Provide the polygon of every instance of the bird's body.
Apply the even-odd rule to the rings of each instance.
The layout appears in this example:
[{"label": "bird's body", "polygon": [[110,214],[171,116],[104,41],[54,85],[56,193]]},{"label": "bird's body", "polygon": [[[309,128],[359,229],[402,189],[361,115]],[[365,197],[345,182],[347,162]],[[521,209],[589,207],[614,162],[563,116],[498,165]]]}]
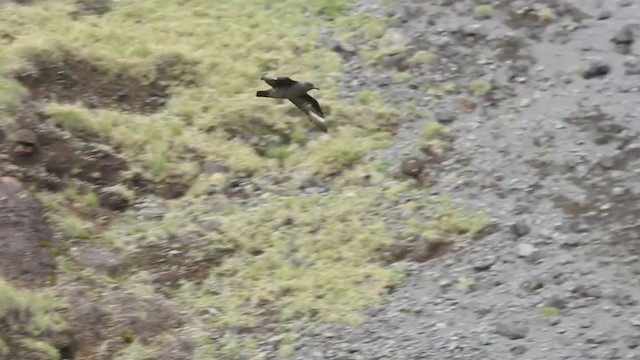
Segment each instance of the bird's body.
[{"label": "bird's body", "polygon": [[273,88],[266,90],[260,90],[256,92],[256,97],[269,97],[274,98],[287,99],[292,102],[295,106],[307,115],[311,121],[323,131],[328,132],[326,126],[323,112],[317,100],[310,96],[307,92],[313,89],[320,90],[309,82],[298,82],[288,77],[279,77],[271,78],[264,76],[260,78]]}]

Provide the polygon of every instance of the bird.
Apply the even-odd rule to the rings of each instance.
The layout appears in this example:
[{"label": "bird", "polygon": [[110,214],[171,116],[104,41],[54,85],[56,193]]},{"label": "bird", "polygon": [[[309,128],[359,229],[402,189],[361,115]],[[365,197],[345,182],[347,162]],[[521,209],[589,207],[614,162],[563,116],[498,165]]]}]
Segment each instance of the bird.
[{"label": "bird", "polygon": [[321,130],[326,133],[328,132],[323,112],[317,100],[310,96],[307,92],[314,89],[321,90],[310,82],[299,82],[285,76],[273,77],[261,76],[260,80],[264,81],[273,88],[266,90],[259,90],[255,93],[257,97],[269,97],[274,98],[287,99],[293,103],[296,107],[306,114],[310,121],[316,125]]}]

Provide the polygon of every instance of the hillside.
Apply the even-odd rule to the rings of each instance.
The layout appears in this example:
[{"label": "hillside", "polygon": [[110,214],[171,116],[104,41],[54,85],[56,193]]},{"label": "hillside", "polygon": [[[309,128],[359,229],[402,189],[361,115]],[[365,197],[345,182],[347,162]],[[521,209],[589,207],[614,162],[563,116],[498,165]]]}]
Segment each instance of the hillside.
[{"label": "hillside", "polygon": [[[55,263],[55,270],[40,271],[45,284],[33,285],[34,291],[52,293],[75,343],[53,344],[44,349],[17,339],[8,342],[3,356],[54,358],[55,349],[74,349],[75,359],[181,359],[246,358],[257,354],[277,334],[281,339],[275,348],[285,354],[291,352],[296,331],[311,321],[361,323],[358,310],[381,301],[381,296],[402,281],[403,274],[385,266],[393,242],[417,237],[417,247],[449,241],[448,234],[460,234],[460,243],[484,227],[485,219],[452,207],[438,197],[416,203],[406,200],[427,190],[408,181],[388,178],[387,163],[362,161],[365,154],[391,145],[394,128],[412,116],[407,104],[385,102],[375,89],[365,89],[345,99],[341,94],[341,54],[323,45],[324,33],[330,28],[338,37],[367,42],[372,61],[387,54],[386,20],[351,14],[342,2],[326,1],[310,6],[304,1],[236,1],[231,2],[146,0],[140,1],[37,1],[30,4],[5,4],[0,11],[1,54],[2,174],[20,180],[43,206],[51,234],[19,251],[5,246],[8,261],[23,262],[21,251],[35,251]],[[255,90],[265,87],[259,76],[269,73],[313,82],[322,89],[316,95],[329,119],[330,134],[321,136],[293,106],[283,101],[255,98]],[[24,153],[22,144],[31,135],[37,143],[36,151]],[[437,130],[429,146],[445,144]],[[3,242],[11,242],[19,227],[4,236]]]},{"label": "hillside", "polygon": [[[636,359],[640,354],[638,270],[639,163],[638,78],[640,66],[634,43],[640,24],[640,8],[632,2],[443,0],[424,3],[406,0],[303,1],[221,0],[37,0],[0,2],[0,296],[0,359],[152,360],[271,359]],[[329,132],[324,135],[288,101],[255,97],[255,91],[268,88],[261,75],[284,76],[314,83],[320,90],[312,90],[327,116]]]}]

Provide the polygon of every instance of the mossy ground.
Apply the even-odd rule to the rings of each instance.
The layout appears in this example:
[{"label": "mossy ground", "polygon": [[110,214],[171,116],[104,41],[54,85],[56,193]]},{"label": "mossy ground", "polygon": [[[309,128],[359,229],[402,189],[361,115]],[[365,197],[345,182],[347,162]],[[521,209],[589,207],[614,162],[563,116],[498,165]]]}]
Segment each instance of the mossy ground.
[{"label": "mossy ground", "polygon": [[51,296],[25,290],[18,289],[0,278],[0,323],[4,324],[0,328],[0,357],[12,355],[18,357],[37,354],[39,359],[56,359],[60,351],[42,339],[48,337],[56,333],[67,329],[67,323],[59,313],[59,306]]},{"label": "mossy ground", "polygon": [[[124,89],[118,81],[136,84],[137,89],[161,89],[167,100],[150,107],[132,103],[124,108],[99,89],[89,89],[97,106],[84,96],[52,98],[41,112],[74,137],[106,143],[147,179],[160,182],[175,178],[194,187],[182,198],[168,201],[164,220],[139,220],[134,211],[109,215],[110,222],[105,225],[96,194],[71,188],[62,194],[40,193],[67,243],[60,251],[60,283],[86,283],[107,293],[115,284],[142,298],[154,292],[148,284],[157,274],[176,273],[178,279],[162,288],[162,295],[189,316],[189,322],[176,332],[188,332],[197,342],[196,359],[247,357],[262,338],[297,330],[305,320],[359,323],[359,309],[378,303],[385,292],[402,281],[402,275],[376,262],[377,251],[403,237],[422,235],[426,241],[445,236],[465,236],[482,229],[485,219],[466,216],[436,201],[427,204],[403,203],[400,196],[411,191],[402,182],[383,186],[385,175],[374,166],[359,165],[364,154],[391,144],[391,136],[382,128],[402,120],[402,112],[384,103],[377,93],[367,90],[352,100],[338,98],[340,56],[318,45],[321,28],[336,27],[344,39],[379,40],[364,48],[362,56],[376,60],[405,46],[400,34],[386,29],[383,21],[346,14],[348,2],[287,0],[188,1],[146,0],[116,2],[106,14],[78,15],[76,1],[40,1],[31,6],[7,5],[0,12],[0,110],[3,119],[17,118],[24,100],[39,100],[33,93],[58,89],[50,84],[30,84],[31,93],[16,79],[42,71],[42,66],[67,66],[71,63],[95,66],[96,82],[106,89]],[[289,103],[255,97],[255,91],[266,86],[259,78],[267,73],[312,81],[323,90],[314,94],[328,115],[330,133],[316,138],[307,135],[314,126]],[[127,275],[111,278],[73,264],[66,248],[84,242],[128,254]],[[237,176],[263,185],[260,193],[247,204],[219,193],[211,194],[202,189],[226,184]],[[134,333],[130,344],[117,345],[111,355],[132,359],[154,357],[153,343],[141,344]],[[211,176],[200,173],[202,162],[217,162],[229,170],[227,174]],[[309,178],[322,183],[327,192],[306,194],[297,188]],[[281,141],[262,154],[249,139],[271,139],[275,134]],[[250,336],[227,335],[213,342],[208,334],[234,328],[246,329]],[[70,77],[86,72],[67,68]],[[281,350],[286,353],[291,341],[286,341]]]}]

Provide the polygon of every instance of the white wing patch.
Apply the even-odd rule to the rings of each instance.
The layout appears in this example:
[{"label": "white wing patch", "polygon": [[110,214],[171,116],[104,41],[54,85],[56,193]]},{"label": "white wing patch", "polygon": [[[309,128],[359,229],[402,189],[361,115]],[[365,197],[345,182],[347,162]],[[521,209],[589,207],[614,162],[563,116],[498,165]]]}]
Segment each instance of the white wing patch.
[{"label": "white wing patch", "polygon": [[320,116],[314,112],[312,111],[308,111],[308,115],[311,121],[326,132],[327,131],[325,119]]}]

